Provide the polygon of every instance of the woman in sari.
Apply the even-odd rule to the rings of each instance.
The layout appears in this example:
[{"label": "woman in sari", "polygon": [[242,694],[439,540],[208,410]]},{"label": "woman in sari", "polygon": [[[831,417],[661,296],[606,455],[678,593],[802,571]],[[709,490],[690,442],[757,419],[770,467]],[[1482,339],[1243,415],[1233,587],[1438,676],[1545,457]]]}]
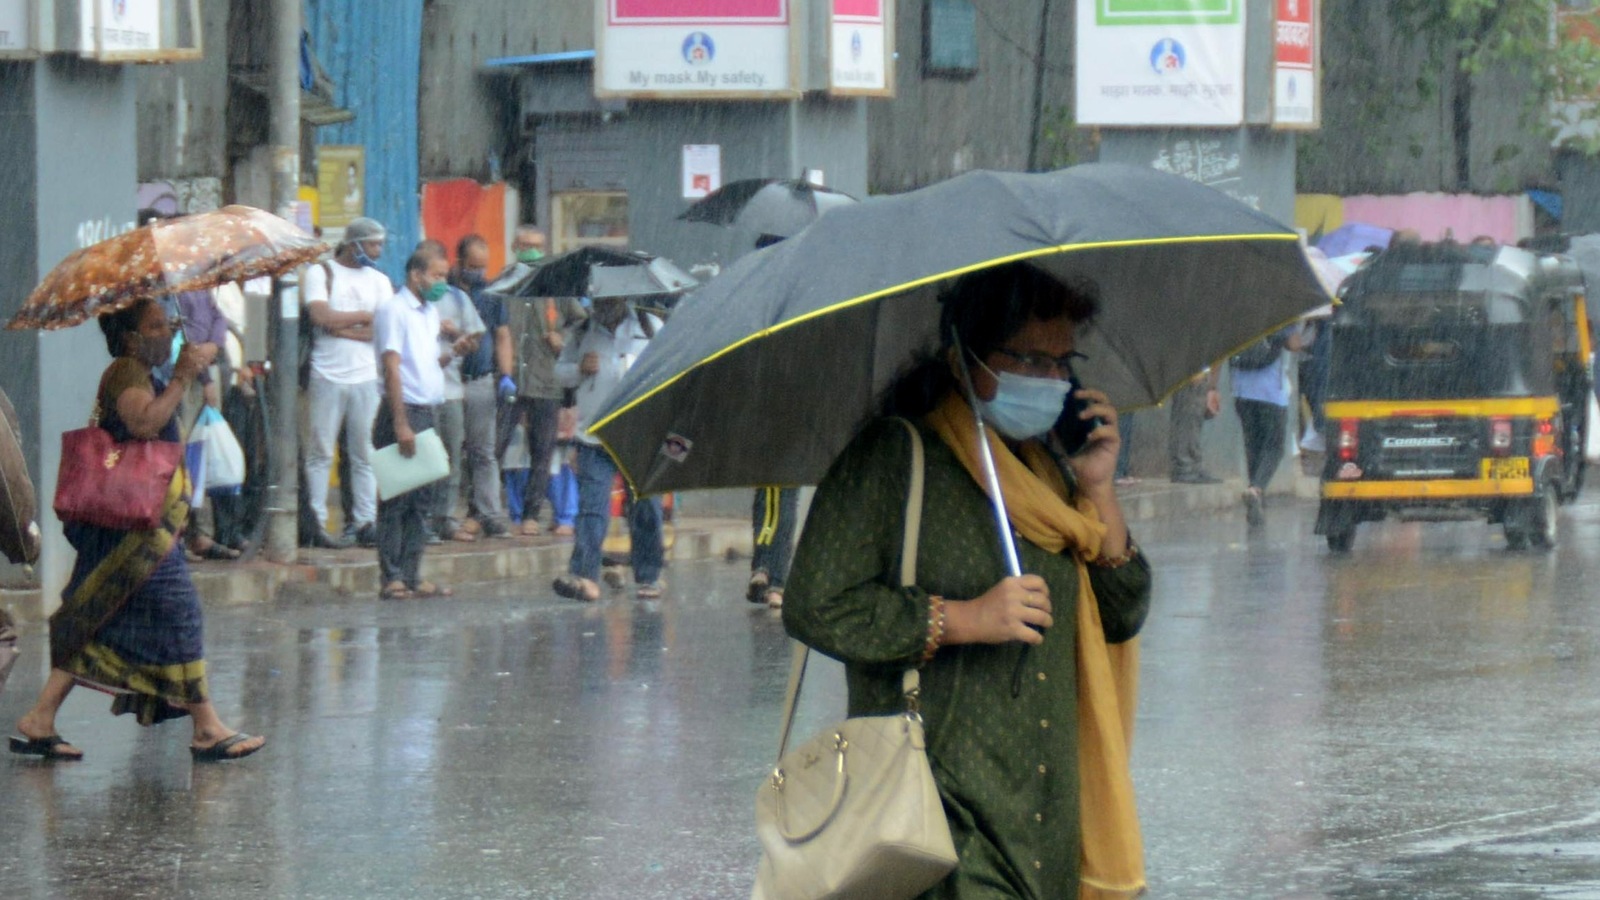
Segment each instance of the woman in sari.
[{"label": "woman in sari", "polygon": [[[60,760],[81,760],[83,753],[56,733],[56,714],[73,687],[79,683],[112,693],[114,714],[132,713],[143,726],[188,714],[194,726],[190,752],[196,762],[212,762],[242,758],[261,749],[266,739],[237,732],[221,722],[209,698],[202,642],[202,612],[179,539],[189,514],[187,473],[180,468],[167,492],[162,524],[150,531],[123,531],[76,523],[65,524],[65,535],[78,554],[59,609],[50,619],[51,672],[35,705],[18,722],[19,736],[9,740],[12,752]],[[177,409],[188,385],[210,362],[210,351],[186,344],[175,363],[172,383],[162,385],[151,372],[170,358],[174,328],[158,303],[150,299],[99,319],[113,362],[103,373],[96,399],[96,421],[116,440],[178,440]]]},{"label": "woman in sari", "polygon": [[[1093,285],[1065,285],[1021,263],[963,276],[944,298],[942,352],[905,374],[890,390],[886,417],[869,423],[835,461],[817,489],[797,552],[783,613],[786,629],[805,644],[846,663],[850,716],[892,715],[906,709],[900,679],[906,668],[919,667],[928,756],[960,861],[925,898],[1125,898],[1144,892],[1142,852],[1128,762],[1137,660],[1135,638],[1149,607],[1150,569],[1128,534],[1112,482],[1120,443],[1115,412],[1101,391],[1078,390],[1087,407],[1066,407],[1076,331],[1098,308]],[[1024,575],[1007,577],[981,462],[974,415],[959,381],[963,357],[980,404]],[[912,443],[904,421],[914,424],[925,447],[925,492],[914,586],[898,586]],[[1090,432],[1082,449],[1070,455],[1057,436],[1080,424]]]}]

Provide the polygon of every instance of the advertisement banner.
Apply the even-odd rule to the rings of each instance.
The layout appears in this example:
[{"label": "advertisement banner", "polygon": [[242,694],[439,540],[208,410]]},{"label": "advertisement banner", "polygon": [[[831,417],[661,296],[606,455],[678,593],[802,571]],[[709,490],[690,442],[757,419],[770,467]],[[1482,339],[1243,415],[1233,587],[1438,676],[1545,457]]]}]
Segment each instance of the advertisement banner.
[{"label": "advertisement banner", "polygon": [[80,0],[83,54],[99,60],[109,61],[159,58],[163,51],[161,44],[161,0]]},{"label": "advertisement banner", "polygon": [[1276,0],[1274,83],[1274,124],[1281,128],[1316,128],[1319,124],[1318,17],[1314,0]]},{"label": "advertisement banner", "polygon": [[831,0],[829,93],[842,96],[893,96],[893,53],[892,0]]},{"label": "advertisement banner", "polygon": [[35,36],[33,32],[31,8],[35,5],[33,0],[0,0],[0,58],[34,55],[36,48]]},{"label": "advertisement banner", "polygon": [[1110,126],[1227,126],[1243,123],[1245,32],[1245,0],[1079,0],[1076,54],[1078,124]]},{"label": "advertisement banner", "polygon": [[325,229],[343,229],[352,219],[365,215],[364,191],[365,179],[365,147],[360,145],[323,145],[316,148],[317,184],[320,207],[320,225]]},{"label": "advertisement banner", "polygon": [[597,0],[596,96],[666,99],[798,96],[794,81],[795,34],[791,26],[791,0]]},{"label": "advertisement banner", "polygon": [[693,200],[703,199],[722,187],[721,145],[682,145],[682,199]]}]

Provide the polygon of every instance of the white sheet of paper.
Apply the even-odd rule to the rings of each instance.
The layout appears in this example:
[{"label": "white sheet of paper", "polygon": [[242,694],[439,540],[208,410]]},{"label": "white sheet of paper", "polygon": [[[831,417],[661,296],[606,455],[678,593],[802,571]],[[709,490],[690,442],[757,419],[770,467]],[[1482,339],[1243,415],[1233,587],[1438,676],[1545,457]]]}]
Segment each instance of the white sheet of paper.
[{"label": "white sheet of paper", "polygon": [[379,498],[392,499],[410,491],[448,477],[450,469],[448,455],[440,438],[434,429],[428,429],[416,434],[416,451],[411,458],[402,457],[398,443],[374,451],[371,455],[371,463],[377,482]]}]

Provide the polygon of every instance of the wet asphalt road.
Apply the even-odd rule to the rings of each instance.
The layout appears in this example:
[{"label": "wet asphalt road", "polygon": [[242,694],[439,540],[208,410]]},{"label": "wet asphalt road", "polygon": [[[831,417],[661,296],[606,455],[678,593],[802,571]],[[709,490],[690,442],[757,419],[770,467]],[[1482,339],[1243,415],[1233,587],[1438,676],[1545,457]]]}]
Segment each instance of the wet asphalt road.
[{"label": "wet asphalt road", "polygon": [[[750,824],[752,796],[771,760],[787,662],[778,618],[743,601],[741,563],[677,565],[665,600],[645,603],[620,594],[597,607],[561,602],[542,585],[401,605],[351,598],[210,612],[206,628],[214,694],[228,722],[270,736],[264,753],[233,766],[193,767],[184,721],[148,729],[106,715],[104,697],[81,690],[68,700],[59,728],[89,754],[85,763],[48,765],[0,757],[0,898],[354,897],[745,898],[757,854]],[[1349,558],[1330,557],[1310,531],[1311,505],[1273,507],[1264,531],[1248,537],[1237,514],[1145,525],[1137,534],[1158,568],[1156,595],[1146,634],[1135,762],[1153,898],[1600,898],[1600,493],[1564,511],[1561,547],[1553,554],[1508,553],[1499,532],[1479,523],[1389,524],[1363,529]],[[0,708],[0,725],[9,729],[40,685],[44,631],[33,626]],[[810,681],[798,733],[810,733],[842,709],[842,677],[831,665]]]}]

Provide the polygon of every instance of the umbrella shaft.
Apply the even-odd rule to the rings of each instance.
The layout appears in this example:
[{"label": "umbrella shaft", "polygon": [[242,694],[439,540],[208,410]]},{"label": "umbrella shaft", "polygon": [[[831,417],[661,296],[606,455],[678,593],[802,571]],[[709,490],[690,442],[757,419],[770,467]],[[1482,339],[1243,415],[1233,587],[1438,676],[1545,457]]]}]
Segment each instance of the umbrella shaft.
[{"label": "umbrella shaft", "polygon": [[986,427],[974,404],[980,453],[996,519],[1002,548],[1009,576],[1018,577],[1022,574],[1015,542],[991,449],[988,440]]}]

